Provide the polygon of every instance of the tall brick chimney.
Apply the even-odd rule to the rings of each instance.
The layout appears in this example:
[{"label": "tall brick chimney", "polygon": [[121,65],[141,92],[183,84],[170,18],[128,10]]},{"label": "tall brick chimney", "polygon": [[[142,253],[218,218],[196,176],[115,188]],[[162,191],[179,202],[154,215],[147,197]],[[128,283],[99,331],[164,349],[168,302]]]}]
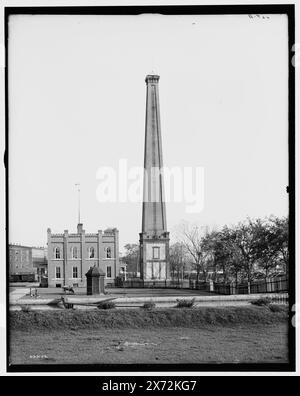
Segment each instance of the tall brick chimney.
[{"label": "tall brick chimney", "polygon": [[142,221],[142,231],[140,234],[140,264],[141,278],[145,280],[150,280],[157,279],[164,280],[169,277],[168,261],[169,249],[169,234],[167,231],[163,176],[161,172],[163,165],[160,115],[159,96],[158,85],[160,76],[156,75],[147,75],[145,80],[147,88],[146,99],[145,143],[144,158],[144,183],[143,198]]}]

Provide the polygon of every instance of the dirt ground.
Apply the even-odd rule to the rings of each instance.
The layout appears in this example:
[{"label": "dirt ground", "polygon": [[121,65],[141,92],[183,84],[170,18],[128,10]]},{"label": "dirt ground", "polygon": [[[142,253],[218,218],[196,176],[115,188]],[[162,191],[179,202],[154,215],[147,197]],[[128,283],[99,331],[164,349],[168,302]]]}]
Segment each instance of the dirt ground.
[{"label": "dirt ground", "polygon": [[38,331],[25,331],[15,330],[11,333],[10,364],[104,364],[177,363],[284,363],[288,362],[287,331],[287,325],[280,323],[276,324],[264,325],[221,326],[197,328],[124,329],[72,330]]},{"label": "dirt ground", "polygon": [[[207,292],[199,290],[187,289],[171,289],[139,288],[106,288],[106,294],[117,297],[147,297],[170,296],[186,296],[209,295],[213,295],[214,293]],[[40,299],[50,298],[54,298],[66,295],[61,288],[37,288],[38,294]],[[76,294],[71,296],[86,296],[86,288],[74,288]],[[28,287],[28,293],[21,298],[27,299],[30,294],[30,290]],[[17,288],[10,288],[10,292],[19,289]]]}]

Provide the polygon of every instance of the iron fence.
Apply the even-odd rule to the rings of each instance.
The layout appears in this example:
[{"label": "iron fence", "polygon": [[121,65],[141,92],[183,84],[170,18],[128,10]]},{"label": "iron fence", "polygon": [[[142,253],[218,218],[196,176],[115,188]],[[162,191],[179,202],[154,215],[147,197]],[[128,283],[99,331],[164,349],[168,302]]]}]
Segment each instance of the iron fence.
[{"label": "iron fence", "polygon": [[155,288],[192,289],[207,292],[212,292],[216,294],[227,295],[241,294],[272,293],[281,293],[288,292],[288,278],[280,278],[276,279],[271,279],[259,281],[255,281],[248,283],[222,283],[191,280],[155,280],[145,281],[141,279],[132,279],[119,281],[113,285],[114,287],[135,288]]},{"label": "iron fence", "polygon": [[289,297],[288,293],[280,293],[282,294],[277,294],[271,297],[271,302],[277,304],[289,304]]},{"label": "iron fence", "polygon": [[145,281],[141,279],[130,279],[118,284],[119,287],[132,288],[177,288],[175,289],[182,288],[189,288],[189,281],[187,280],[155,280]]},{"label": "iron fence", "polygon": [[247,283],[237,285],[235,294],[249,294],[262,293],[274,293],[287,292],[288,290],[288,282],[287,278],[278,278],[280,279],[272,280],[267,280],[250,282],[249,286]]},{"label": "iron fence", "polygon": [[278,279],[273,279],[258,281],[254,281],[249,283],[245,283],[235,284],[236,283],[226,284],[214,283],[214,292],[218,294],[225,294],[229,295],[236,294],[248,294],[271,293],[279,293],[288,292],[288,278],[280,278]]}]

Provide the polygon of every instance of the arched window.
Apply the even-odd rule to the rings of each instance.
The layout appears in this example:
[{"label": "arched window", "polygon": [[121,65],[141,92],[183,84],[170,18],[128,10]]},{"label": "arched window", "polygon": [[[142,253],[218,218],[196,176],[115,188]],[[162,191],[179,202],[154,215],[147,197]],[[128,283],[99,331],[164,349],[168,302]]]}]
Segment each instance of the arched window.
[{"label": "arched window", "polygon": [[106,250],[106,256],[107,258],[111,258],[111,249],[109,246]]},{"label": "arched window", "polygon": [[90,258],[94,258],[95,256],[95,252],[94,247],[90,247],[88,250],[88,257]]},{"label": "arched window", "polygon": [[78,257],[78,250],[76,246],[74,247],[72,247],[71,250],[71,256],[73,259],[77,259]]},{"label": "arched window", "polygon": [[61,252],[59,247],[55,247],[54,252],[54,256],[56,259],[60,259],[61,257]]}]

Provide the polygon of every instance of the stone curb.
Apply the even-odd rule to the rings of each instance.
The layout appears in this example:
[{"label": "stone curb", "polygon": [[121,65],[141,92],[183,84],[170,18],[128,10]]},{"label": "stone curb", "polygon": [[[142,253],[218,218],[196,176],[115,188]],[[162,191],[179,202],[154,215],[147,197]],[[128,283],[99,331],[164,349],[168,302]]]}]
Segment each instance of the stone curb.
[{"label": "stone curb", "polygon": [[[142,304],[146,302],[163,303],[177,303],[178,300],[195,300],[195,302],[217,302],[240,301],[250,301],[263,298],[288,298],[288,293],[259,293],[261,294],[241,295],[229,295],[197,296],[191,297],[191,296],[169,297],[165,296],[159,297],[117,297],[112,295],[108,296],[108,295],[102,297],[65,297],[65,303],[84,305],[85,304],[96,304],[104,301],[113,300],[117,305],[130,304]],[[55,305],[62,300],[55,297],[55,299],[23,299],[9,304],[11,305]]]}]

